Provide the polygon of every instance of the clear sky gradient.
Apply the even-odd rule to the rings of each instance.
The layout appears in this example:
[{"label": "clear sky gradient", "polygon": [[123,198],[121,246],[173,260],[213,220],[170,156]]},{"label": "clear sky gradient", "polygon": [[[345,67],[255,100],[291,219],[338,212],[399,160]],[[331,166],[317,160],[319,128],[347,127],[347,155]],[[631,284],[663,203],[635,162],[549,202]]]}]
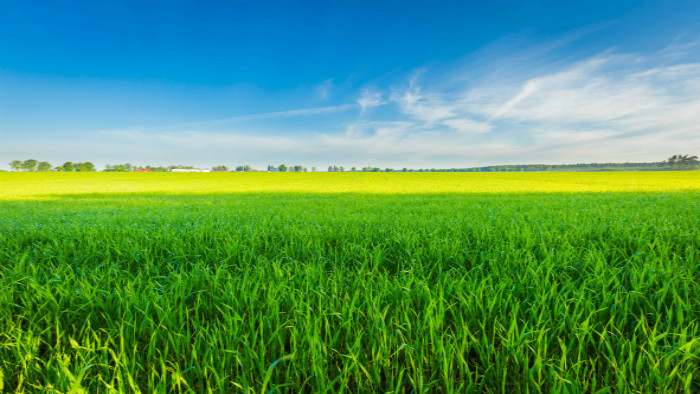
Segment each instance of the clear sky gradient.
[{"label": "clear sky gradient", "polygon": [[203,167],[247,164],[263,169],[269,164],[299,164],[324,168],[330,165],[425,168],[462,167],[498,164],[657,161],[677,153],[700,154],[700,1],[686,1],[366,1],[24,1],[0,0],[0,168],[8,169],[8,161],[32,158],[58,164],[68,161],[91,161],[99,166],[129,162],[136,165],[188,164]]}]

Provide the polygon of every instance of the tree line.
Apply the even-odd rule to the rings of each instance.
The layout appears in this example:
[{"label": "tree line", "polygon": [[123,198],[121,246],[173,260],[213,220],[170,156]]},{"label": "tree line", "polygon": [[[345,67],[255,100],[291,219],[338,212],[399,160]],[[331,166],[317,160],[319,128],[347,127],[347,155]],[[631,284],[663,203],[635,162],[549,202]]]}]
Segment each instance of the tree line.
[{"label": "tree line", "polygon": [[687,154],[683,155],[677,154],[679,155],[674,155],[670,157],[665,161],[660,163],[661,166],[674,167],[678,168],[679,167],[688,167],[693,166],[698,164],[698,156],[695,155],[691,156]]},{"label": "tree line", "polygon": [[[267,167],[267,171],[270,172],[308,172],[308,168],[301,165],[297,165],[287,166],[284,164],[280,164],[279,166],[269,165]],[[316,167],[312,167],[312,172],[316,172]]]},{"label": "tree line", "polygon": [[[637,170],[693,169],[700,164],[698,156],[686,154],[676,154],[661,162],[649,162],[637,163],[633,162],[619,163],[587,163],[552,165],[542,164],[512,165],[504,165],[462,168],[433,168],[411,169],[405,167],[399,171],[392,168],[381,168],[373,166],[352,167],[348,170],[342,166],[333,165],[328,167],[328,172],[438,172],[526,172],[559,171],[604,171]],[[24,161],[18,160],[12,160],[9,164],[14,171],[35,172],[93,172],[97,170],[92,162],[66,162],[58,166],[54,166],[48,162],[29,159]],[[174,169],[195,169],[195,167],[182,165],[158,166],[136,166],[129,163],[123,164],[106,164],[103,172],[131,172],[135,171],[168,172]],[[289,165],[267,165],[267,172],[308,172],[307,167],[300,165]],[[249,165],[235,166],[235,171],[240,172],[258,171]],[[210,171],[229,171],[229,167],[222,165],[212,167]],[[311,167],[311,172],[316,172],[316,167]]]},{"label": "tree line", "polygon": [[50,171],[65,172],[92,172],[97,171],[93,163],[89,162],[80,162],[76,163],[70,162],[66,162],[63,164],[55,167],[46,161],[40,161],[32,159],[22,161],[18,160],[14,160],[9,163],[10,167],[15,171],[36,172],[46,172]]}]

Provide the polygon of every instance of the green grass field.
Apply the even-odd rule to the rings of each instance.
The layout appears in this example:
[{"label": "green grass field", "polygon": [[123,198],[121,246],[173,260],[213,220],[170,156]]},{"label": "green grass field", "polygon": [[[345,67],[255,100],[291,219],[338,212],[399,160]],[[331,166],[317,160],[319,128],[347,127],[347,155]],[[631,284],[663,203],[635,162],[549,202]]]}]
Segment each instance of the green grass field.
[{"label": "green grass field", "polygon": [[432,174],[353,173],[239,174],[0,173],[0,389],[9,392],[298,392],[700,392],[700,172]]}]

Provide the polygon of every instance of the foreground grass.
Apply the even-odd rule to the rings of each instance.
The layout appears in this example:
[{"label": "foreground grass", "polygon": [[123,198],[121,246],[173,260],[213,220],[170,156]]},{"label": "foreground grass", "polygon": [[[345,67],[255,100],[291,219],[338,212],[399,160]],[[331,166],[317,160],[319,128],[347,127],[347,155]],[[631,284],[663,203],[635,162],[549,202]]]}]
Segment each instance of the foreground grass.
[{"label": "foreground grass", "polygon": [[693,173],[595,174],[0,174],[0,384],[6,391],[156,391],[231,392],[236,391],[457,392],[548,391],[698,392],[700,371],[700,227],[700,175]]}]

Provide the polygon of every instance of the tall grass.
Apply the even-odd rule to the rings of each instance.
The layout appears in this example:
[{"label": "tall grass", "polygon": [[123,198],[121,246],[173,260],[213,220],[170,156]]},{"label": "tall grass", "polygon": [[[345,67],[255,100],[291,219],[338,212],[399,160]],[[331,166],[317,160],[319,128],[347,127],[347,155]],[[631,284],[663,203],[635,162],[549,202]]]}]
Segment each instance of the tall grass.
[{"label": "tall grass", "polygon": [[206,174],[126,174],[1,174],[0,200],[0,389],[7,391],[90,392],[272,392],[700,392],[700,222],[700,177],[692,173],[652,174],[650,178],[629,174],[612,174]]}]

